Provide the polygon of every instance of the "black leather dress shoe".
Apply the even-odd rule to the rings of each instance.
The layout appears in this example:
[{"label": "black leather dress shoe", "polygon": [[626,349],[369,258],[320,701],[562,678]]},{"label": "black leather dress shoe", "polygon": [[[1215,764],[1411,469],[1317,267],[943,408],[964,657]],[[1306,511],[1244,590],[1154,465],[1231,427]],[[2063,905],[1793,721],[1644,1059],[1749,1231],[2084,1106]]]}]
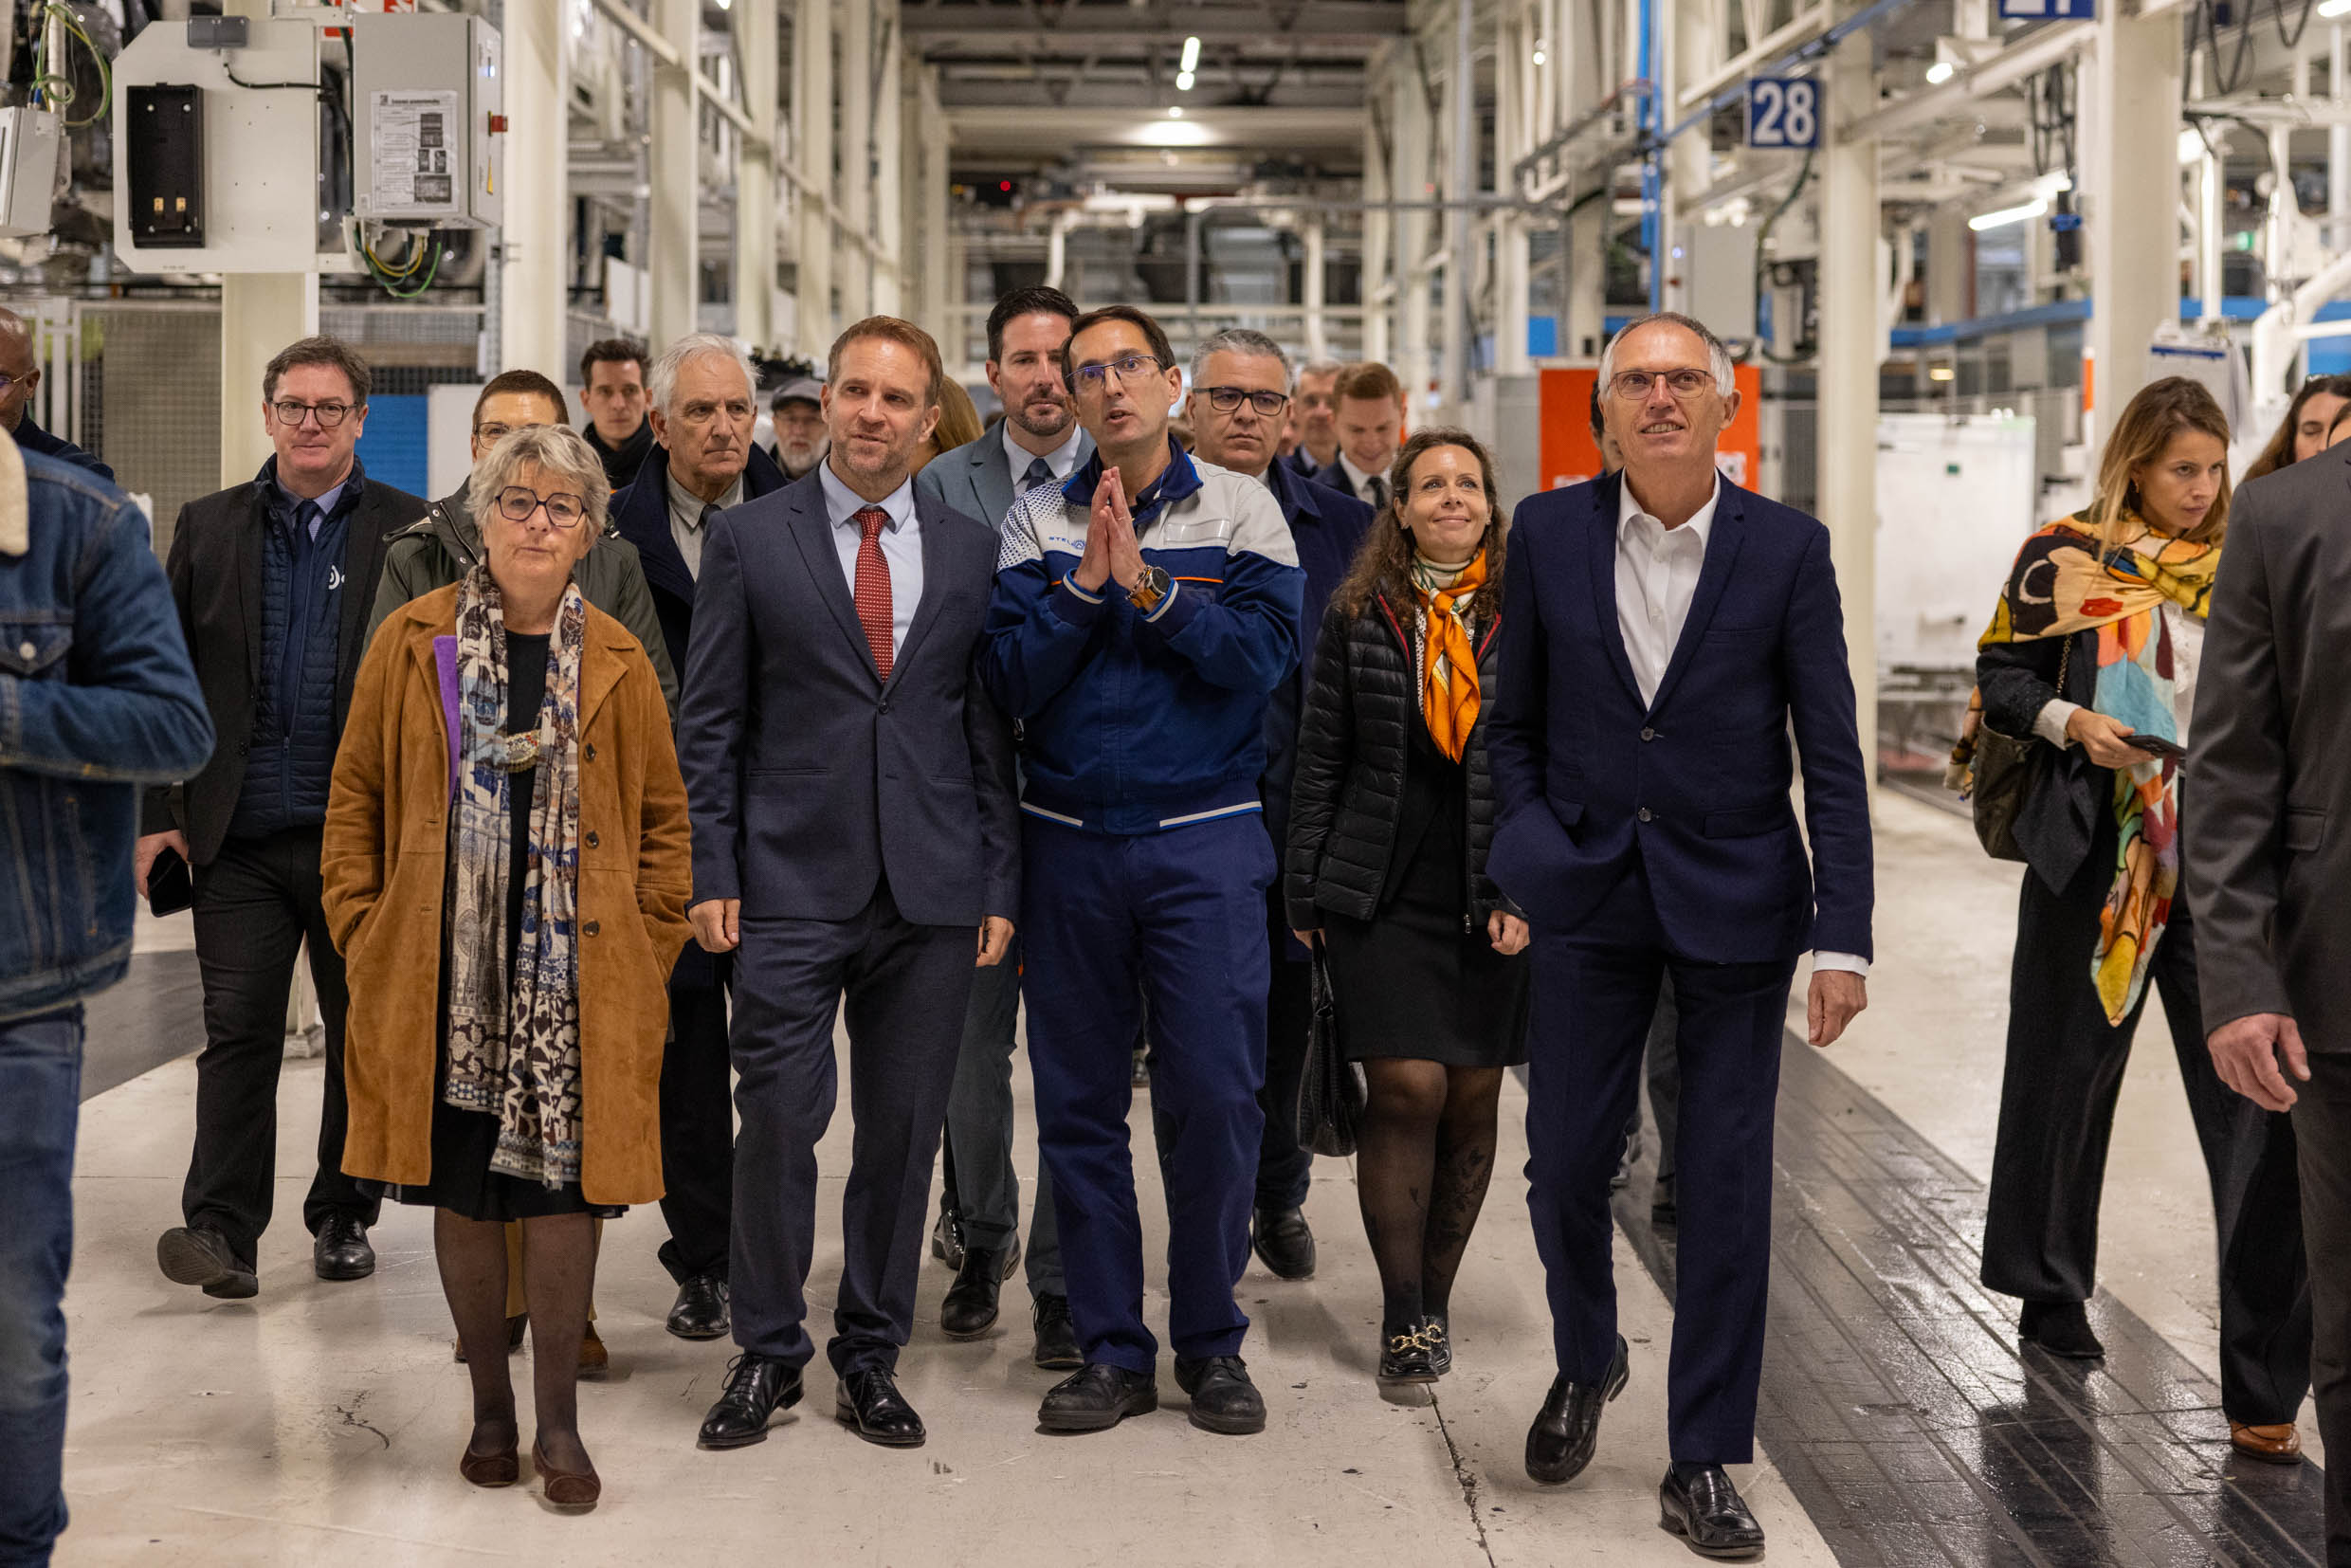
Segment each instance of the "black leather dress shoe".
[{"label": "black leather dress shoe", "polygon": [[1428,1313],[1424,1320],[1424,1331],[1430,1341],[1431,1364],[1434,1371],[1440,1377],[1449,1373],[1452,1365],[1452,1351],[1449,1337],[1449,1313]]},{"label": "black leather dress shoe", "polygon": [[207,1295],[221,1299],[239,1300],[252,1298],[259,1293],[256,1268],[237,1257],[223,1233],[210,1227],[173,1228],[162,1233],[157,1244],[157,1263],[165,1276],[176,1283],[200,1286]]},{"label": "black leather dress shoe", "polygon": [[993,1326],[998,1318],[1001,1285],[1012,1266],[1008,1249],[967,1246],[963,1265],[943,1299],[939,1319],[941,1331],[950,1339],[963,1340],[978,1338]]},{"label": "black leather dress shoe", "polygon": [[1267,1419],[1264,1400],[1250,1379],[1244,1359],[1236,1355],[1193,1360],[1178,1357],[1174,1364],[1177,1382],[1191,1399],[1190,1423],[1198,1429],[1222,1434],[1250,1434],[1264,1431]]},{"label": "black leather dress shoe", "polygon": [[328,1281],[353,1281],[370,1277],[376,1268],[376,1256],[368,1239],[367,1227],[355,1215],[334,1213],[323,1220],[314,1238],[314,1266],[318,1279]]},{"label": "black leather dress shoe", "polygon": [[2105,1357],[2105,1348],[2092,1330],[2087,1317],[2085,1304],[2077,1302],[2025,1302],[2019,1322],[2021,1338],[2051,1355],[2073,1359],[2097,1359]]},{"label": "black leather dress shoe", "polygon": [[1612,1192],[1625,1190],[1630,1184],[1633,1171],[1642,1152],[1642,1135],[1636,1128],[1628,1132],[1621,1150],[1619,1162],[1611,1179],[1610,1186]]},{"label": "black leather dress shoe", "polygon": [[1711,1558],[1742,1559],[1759,1556],[1765,1547],[1764,1533],[1721,1466],[1706,1466],[1684,1480],[1678,1468],[1669,1468],[1660,1488],[1661,1528],[1684,1538],[1693,1551]]},{"label": "black leather dress shoe", "polygon": [[1566,1483],[1587,1467],[1596,1447],[1596,1434],[1605,1405],[1620,1394],[1629,1380],[1629,1346],[1619,1334],[1613,1357],[1599,1385],[1578,1384],[1562,1376],[1555,1379],[1544,1403],[1527,1434],[1524,1468],[1531,1479],[1547,1486]]},{"label": "black leather dress shoe", "polygon": [[1107,1431],[1128,1416],[1150,1413],[1157,1408],[1156,1382],[1150,1375],[1131,1372],[1108,1363],[1092,1362],[1048,1392],[1039,1409],[1039,1426],[1048,1431],[1076,1433]]},{"label": "black leather dress shoe", "polygon": [[965,1236],[961,1216],[955,1211],[942,1209],[935,1222],[930,1240],[931,1254],[934,1259],[944,1262],[950,1269],[959,1271],[963,1264],[965,1249]]},{"label": "black leather dress shoe", "polygon": [[1075,1335],[1066,1296],[1040,1292],[1034,1297],[1032,1318],[1035,1339],[1031,1360],[1037,1367],[1052,1370],[1074,1370],[1084,1365],[1083,1353]]},{"label": "black leather dress shoe", "polygon": [[800,1368],[775,1358],[744,1352],[730,1365],[727,1386],[699,1429],[698,1445],[706,1449],[731,1449],[763,1441],[769,1422],[775,1413],[797,1404],[804,1393]]},{"label": "black leather dress shoe", "polygon": [[1433,1348],[1426,1319],[1414,1319],[1383,1324],[1376,1377],[1381,1382],[1428,1384],[1435,1382],[1439,1376],[1434,1364]]},{"label": "black leather dress shoe", "polygon": [[1313,1278],[1317,1258],[1314,1237],[1300,1207],[1285,1208],[1258,1208],[1252,1212],[1252,1249],[1269,1271],[1285,1281],[1303,1281]]},{"label": "black leather dress shoe", "polygon": [[731,1330],[731,1311],[728,1281],[715,1274],[698,1274],[683,1281],[665,1323],[669,1334],[686,1340],[707,1340],[725,1337]]},{"label": "black leather dress shoe", "polygon": [[879,1368],[845,1373],[838,1381],[835,1417],[867,1442],[893,1448],[920,1447],[927,1438],[922,1420],[898,1390],[891,1370]]}]

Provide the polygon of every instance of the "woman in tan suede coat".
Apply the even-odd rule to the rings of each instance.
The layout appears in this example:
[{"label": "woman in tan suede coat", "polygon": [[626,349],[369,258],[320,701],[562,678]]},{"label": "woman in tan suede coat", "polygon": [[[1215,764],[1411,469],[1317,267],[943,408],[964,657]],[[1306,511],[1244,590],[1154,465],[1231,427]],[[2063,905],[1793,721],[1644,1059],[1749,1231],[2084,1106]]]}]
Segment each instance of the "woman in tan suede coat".
[{"label": "woman in tan suede coat", "polygon": [[351,1000],[345,1064],[352,1108],[344,1168],[400,1200],[435,1208],[435,1252],[474,1385],[475,1427],[459,1469],[477,1485],[504,1486],[519,1478],[514,1396],[507,1375],[505,1222],[519,1221],[531,1311],[538,1431],[533,1453],[551,1503],[592,1504],[599,1486],[576,1432],[575,1377],[594,1264],[593,1218],[662,1195],[658,1087],[668,1015],[666,978],[686,938],[691,863],[686,804],[658,677],[635,637],[579,595],[570,571],[602,528],[605,490],[594,453],[569,428],[533,426],[504,438],[478,470],[471,494],[488,558],[464,581],[413,601],[386,619],[361,665],[334,777],[321,856],[326,920],[346,960]]}]

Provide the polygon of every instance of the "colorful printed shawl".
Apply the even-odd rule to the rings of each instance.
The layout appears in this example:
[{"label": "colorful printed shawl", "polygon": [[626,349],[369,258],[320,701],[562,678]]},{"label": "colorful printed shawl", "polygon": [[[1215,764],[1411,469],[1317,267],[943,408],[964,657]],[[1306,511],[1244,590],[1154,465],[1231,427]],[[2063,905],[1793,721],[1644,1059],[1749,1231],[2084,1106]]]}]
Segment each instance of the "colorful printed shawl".
[{"label": "colorful printed shawl", "polygon": [[[2177,740],[2171,641],[2160,608],[2168,601],[2200,621],[2206,617],[2221,547],[2152,535],[2136,517],[2124,518],[2125,530],[2141,537],[2102,556],[2094,525],[2077,516],[2045,527],[2026,541],[1980,647],[2097,631],[2097,681],[2091,708],[2144,734]],[[2121,835],[2115,879],[2101,918],[2101,937],[2092,960],[2093,979],[2108,1021],[2118,1023],[2136,1007],[2178,885],[2178,768],[2174,760],[2159,759],[2116,770],[2113,809]]]},{"label": "colorful printed shawl", "polygon": [[[491,1170],[554,1187],[580,1181],[581,1067],[576,948],[579,830],[578,710],[586,605],[576,584],[568,585],[550,643],[544,697],[534,731],[506,734],[508,663],[501,597],[485,566],[476,566],[462,582],[457,603],[458,777],[451,813],[452,844],[447,960],[449,985],[446,1103],[497,1116],[501,1126]],[[520,934],[509,977],[508,890],[511,875],[511,786],[516,774],[537,767]]]}]

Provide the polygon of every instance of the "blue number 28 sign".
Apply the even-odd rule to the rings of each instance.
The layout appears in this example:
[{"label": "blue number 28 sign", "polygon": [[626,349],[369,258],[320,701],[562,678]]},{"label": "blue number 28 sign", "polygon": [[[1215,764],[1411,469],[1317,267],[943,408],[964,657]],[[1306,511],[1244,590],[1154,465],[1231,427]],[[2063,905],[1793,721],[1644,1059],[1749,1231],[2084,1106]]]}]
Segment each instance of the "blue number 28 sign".
[{"label": "blue number 28 sign", "polygon": [[1746,144],[1756,149],[1813,149],[1819,145],[1821,123],[1821,83],[1812,79],[1756,78],[1748,82]]}]

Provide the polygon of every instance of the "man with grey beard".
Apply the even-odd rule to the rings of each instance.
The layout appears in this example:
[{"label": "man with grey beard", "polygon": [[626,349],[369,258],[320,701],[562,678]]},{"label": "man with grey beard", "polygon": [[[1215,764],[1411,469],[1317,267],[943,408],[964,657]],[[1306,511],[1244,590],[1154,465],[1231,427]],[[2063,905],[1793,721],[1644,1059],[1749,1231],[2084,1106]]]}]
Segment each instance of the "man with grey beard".
[{"label": "man with grey beard", "polygon": [[[956,1340],[977,1338],[996,1322],[1001,1282],[1020,1259],[1018,1232],[1019,1184],[1011,1161],[1014,1118],[1011,1073],[1018,1001],[1018,948],[1003,965],[976,971],[946,1125],[948,1208],[933,1249],[958,1271],[941,1307],[941,1330]],[[989,317],[987,375],[1006,412],[999,426],[933,460],[915,478],[916,493],[1001,529],[1014,499],[1037,483],[1062,483],[1092,455],[1092,443],[1077,422],[1061,367],[1061,351],[1079,310],[1060,289],[1039,287],[1017,290],[1000,299]],[[1040,1165],[1027,1261],[1036,1341],[1032,1358],[1039,1367],[1074,1370],[1084,1361],[1069,1324],[1051,1191]]]},{"label": "man with grey beard", "polygon": [[774,456],[789,480],[798,480],[813,470],[829,450],[826,429],[820,405],[824,383],[813,375],[799,375],[784,383],[772,397],[772,412],[775,439]]}]

